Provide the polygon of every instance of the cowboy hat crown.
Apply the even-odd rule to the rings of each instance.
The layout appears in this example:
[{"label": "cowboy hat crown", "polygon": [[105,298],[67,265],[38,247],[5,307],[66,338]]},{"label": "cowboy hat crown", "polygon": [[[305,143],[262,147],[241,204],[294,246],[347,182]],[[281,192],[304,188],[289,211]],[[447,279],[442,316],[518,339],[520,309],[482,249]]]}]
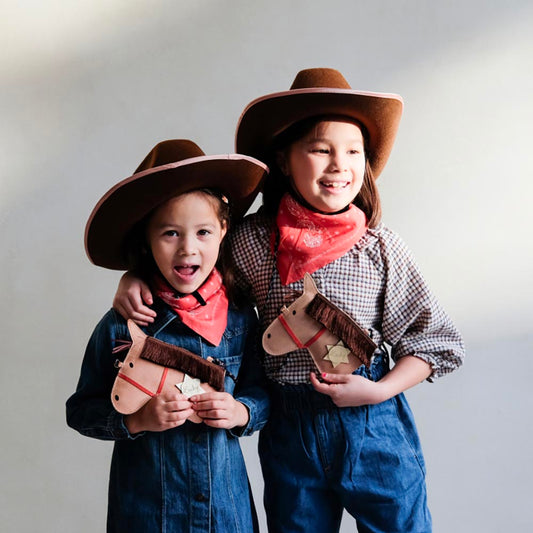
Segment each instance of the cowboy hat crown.
[{"label": "cowboy hat crown", "polygon": [[330,68],[312,68],[300,71],[296,76],[289,90],[270,94],[253,100],[244,110],[238,122],[236,134],[236,151],[245,154],[262,159],[268,158],[275,137],[292,125],[302,120],[315,116],[336,115],[352,118],[364,126],[368,134],[368,139],[365,149],[375,178],[381,173],[389,157],[398,128],[403,108],[402,98],[395,94],[360,91],[353,91],[341,72]]},{"label": "cowboy hat crown", "polygon": [[207,156],[193,141],[181,139],[163,141],[155,146],[143,160],[132,176],[123,180],[110,189],[99,201],[93,210],[86,225],[85,236],[85,246],[88,257],[95,264],[110,269],[123,270],[128,268],[124,248],[126,238],[131,229],[154,209],[172,197],[197,189],[212,188],[229,198],[233,221],[245,215],[259,191],[264,177],[268,171],[267,166],[254,158],[245,155],[230,154]]}]

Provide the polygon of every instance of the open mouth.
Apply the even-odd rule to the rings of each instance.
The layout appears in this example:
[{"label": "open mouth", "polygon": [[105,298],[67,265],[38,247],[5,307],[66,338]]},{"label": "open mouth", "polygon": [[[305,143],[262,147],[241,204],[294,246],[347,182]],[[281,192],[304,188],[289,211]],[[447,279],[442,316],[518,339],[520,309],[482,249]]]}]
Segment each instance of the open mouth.
[{"label": "open mouth", "polygon": [[189,277],[194,275],[199,268],[199,266],[197,265],[176,265],[178,266],[174,266],[174,271],[180,276],[185,277]]},{"label": "open mouth", "polygon": [[348,181],[328,181],[322,180],[318,183],[322,186],[329,189],[343,189],[347,187],[351,183]]}]

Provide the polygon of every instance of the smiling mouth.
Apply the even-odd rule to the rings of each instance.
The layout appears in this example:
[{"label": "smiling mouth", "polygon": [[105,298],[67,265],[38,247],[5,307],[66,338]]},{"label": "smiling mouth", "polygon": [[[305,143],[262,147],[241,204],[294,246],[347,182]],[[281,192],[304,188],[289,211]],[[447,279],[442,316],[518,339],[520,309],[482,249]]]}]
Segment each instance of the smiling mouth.
[{"label": "smiling mouth", "polygon": [[342,189],[347,187],[351,183],[348,181],[319,181],[320,185],[329,189]]}]

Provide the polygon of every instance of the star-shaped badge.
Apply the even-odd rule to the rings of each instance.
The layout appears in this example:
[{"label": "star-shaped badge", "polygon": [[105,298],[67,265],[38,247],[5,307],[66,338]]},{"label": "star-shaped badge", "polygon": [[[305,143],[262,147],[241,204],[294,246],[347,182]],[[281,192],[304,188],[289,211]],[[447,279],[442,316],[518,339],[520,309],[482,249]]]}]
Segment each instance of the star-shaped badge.
[{"label": "star-shaped badge", "polygon": [[196,394],[202,394],[207,392],[201,388],[200,383],[200,379],[193,378],[186,374],[184,374],[184,382],[174,385],[188,398]]},{"label": "star-shaped badge", "polygon": [[328,352],[323,359],[331,362],[334,368],[342,363],[349,363],[348,355],[351,353],[350,349],[345,346],[342,340],[338,340],[340,341],[335,345],[326,345]]}]

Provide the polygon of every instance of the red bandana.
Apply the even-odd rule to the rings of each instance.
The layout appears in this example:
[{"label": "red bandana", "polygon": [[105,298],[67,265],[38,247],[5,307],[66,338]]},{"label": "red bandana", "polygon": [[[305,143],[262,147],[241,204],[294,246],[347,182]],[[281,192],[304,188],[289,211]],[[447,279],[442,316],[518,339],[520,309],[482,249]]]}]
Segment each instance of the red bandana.
[{"label": "red bandana", "polygon": [[[281,201],[276,220],[280,238],[278,248],[277,265],[282,284],[286,285],[302,278],[306,272],[310,274],[342,256],[357,243],[367,229],[366,218],[364,212],[351,203],[348,209],[341,213],[330,215],[318,213],[305,208],[287,193]],[[272,236],[272,248],[274,248],[276,237],[274,232]]]},{"label": "red bandana", "polygon": [[179,297],[175,297],[176,291],[162,278],[158,275],[155,280],[155,293],[178,314],[184,324],[215,346],[219,345],[227,325],[228,301],[225,288],[222,283],[222,277],[218,270],[214,269],[202,286],[194,293]]}]

